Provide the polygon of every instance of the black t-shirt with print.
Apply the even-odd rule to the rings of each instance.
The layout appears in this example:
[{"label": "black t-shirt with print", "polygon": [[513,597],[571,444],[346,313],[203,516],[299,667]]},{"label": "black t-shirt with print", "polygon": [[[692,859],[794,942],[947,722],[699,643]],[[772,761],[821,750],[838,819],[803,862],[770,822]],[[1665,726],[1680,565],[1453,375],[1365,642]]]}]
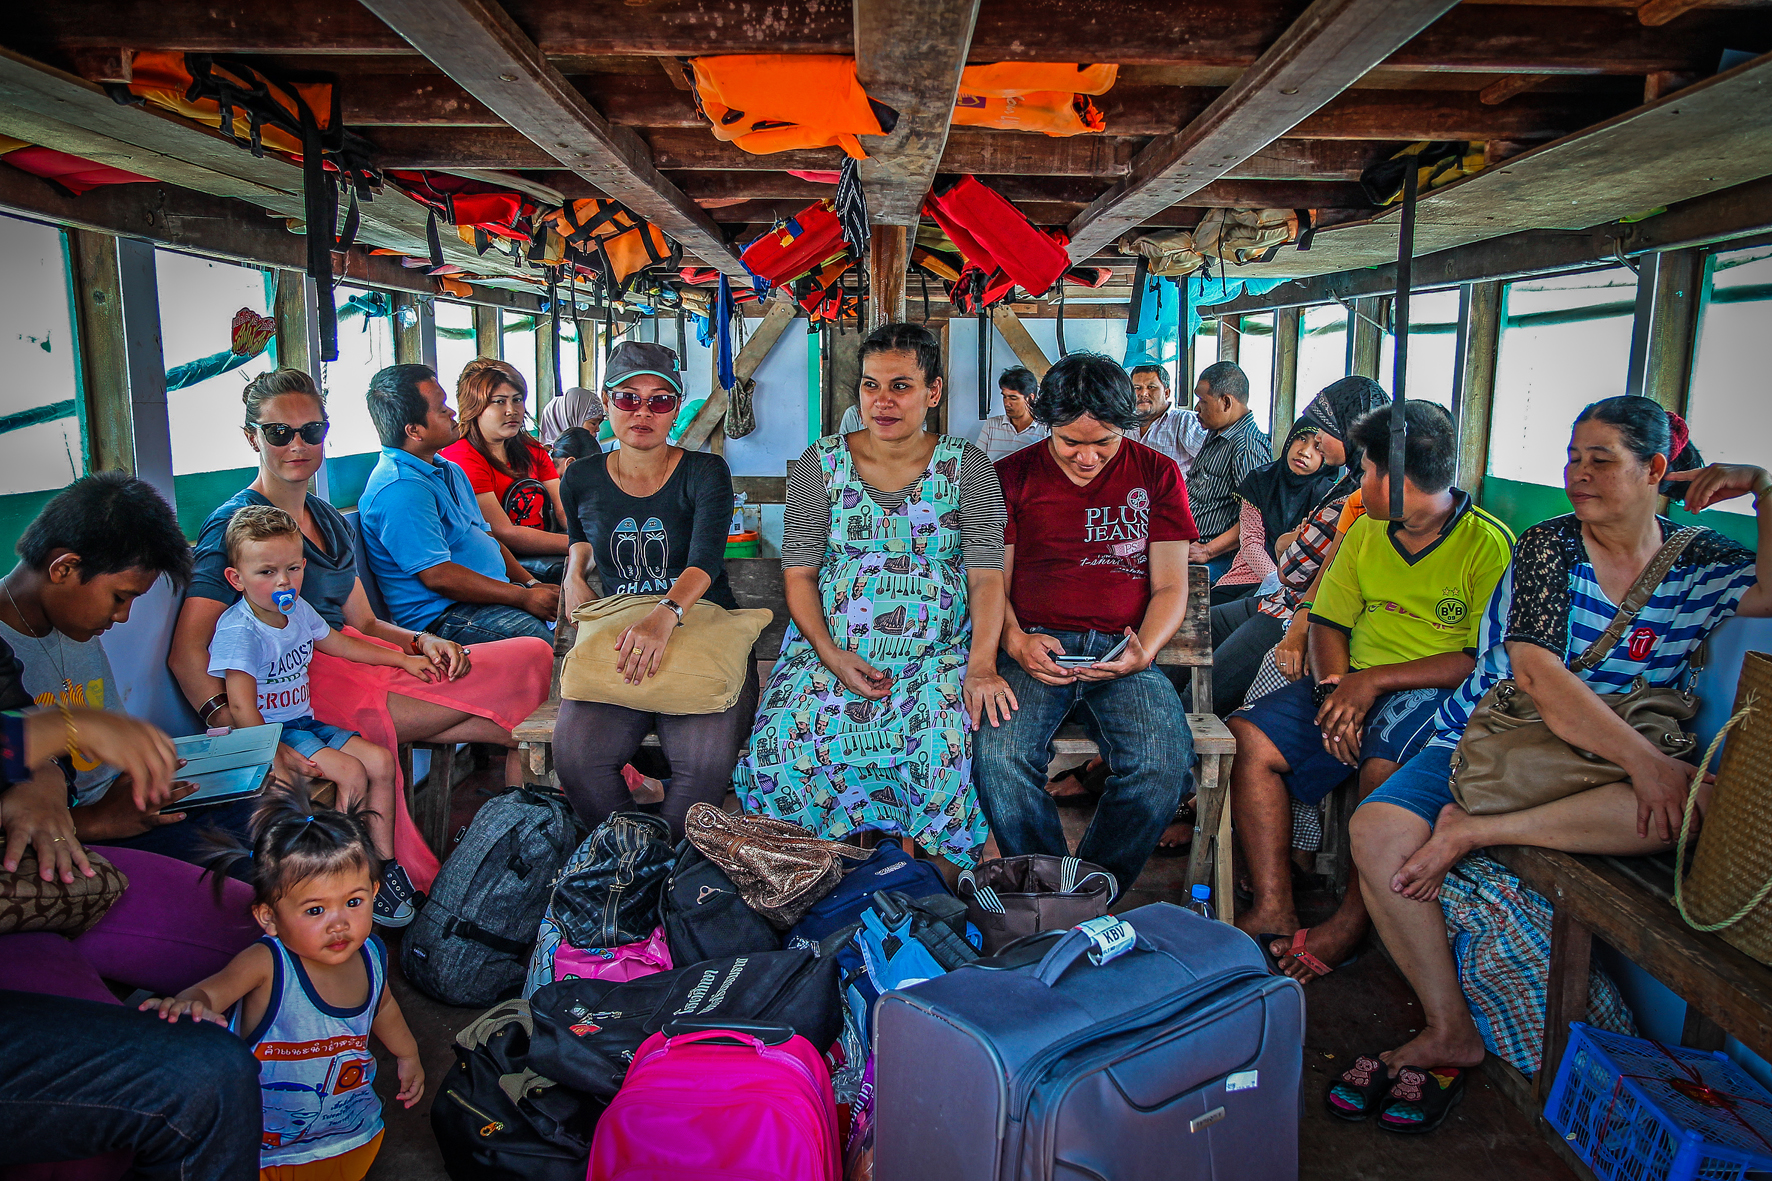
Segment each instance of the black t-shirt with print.
[{"label": "black t-shirt with print", "polygon": [[687,450],[658,493],[638,499],[623,492],[606,469],[614,453],[588,456],[574,463],[561,479],[560,492],[571,542],[592,544],[604,595],[631,593],[664,595],[688,566],[709,574],[713,581],[704,599],[726,609],[738,609],[724,569],[724,551],[734,503],[730,471],[721,456]]}]

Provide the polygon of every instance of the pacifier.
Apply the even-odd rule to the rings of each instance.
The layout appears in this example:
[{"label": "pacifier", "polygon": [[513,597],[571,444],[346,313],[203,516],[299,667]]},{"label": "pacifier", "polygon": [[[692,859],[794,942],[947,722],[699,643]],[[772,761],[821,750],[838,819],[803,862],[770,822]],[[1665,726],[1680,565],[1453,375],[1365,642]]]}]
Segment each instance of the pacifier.
[{"label": "pacifier", "polygon": [[293,589],[283,589],[272,592],[272,600],[278,610],[285,614],[289,613],[299,594]]}]

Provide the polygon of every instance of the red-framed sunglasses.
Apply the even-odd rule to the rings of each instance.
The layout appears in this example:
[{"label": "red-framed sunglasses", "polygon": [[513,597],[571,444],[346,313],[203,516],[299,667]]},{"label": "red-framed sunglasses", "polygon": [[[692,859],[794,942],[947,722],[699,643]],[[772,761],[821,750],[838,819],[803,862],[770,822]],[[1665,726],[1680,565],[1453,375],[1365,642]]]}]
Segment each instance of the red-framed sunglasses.
[{"label": "red-framed sunglasses", "polygon": [[644,404],[653,414],[667,414],[676,410],[681,400],[681,395],[674,393],[657,393],[647,396],[624,390],[617,390],[610,393],[609,401],[617,408],[630,413],[639,411]]}]

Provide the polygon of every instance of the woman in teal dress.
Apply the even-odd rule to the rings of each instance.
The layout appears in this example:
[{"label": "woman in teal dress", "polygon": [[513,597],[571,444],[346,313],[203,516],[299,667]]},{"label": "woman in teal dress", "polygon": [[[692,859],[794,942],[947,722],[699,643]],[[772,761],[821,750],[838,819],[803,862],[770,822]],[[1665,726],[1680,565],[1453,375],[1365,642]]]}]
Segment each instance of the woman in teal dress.
[{"label": "woman in teal dress", "polygon": [[962,439],[924,432],[925,415],[942,398],[941,356],[934,334],[917,325],[889,324],[874,331],[861,345],[860,407],[864,430],[821,439],[790,467],[783,547],[784,581],[793,623],[761,698],[756,723],[735,772],[735,784],[743,809],[801,824],[819,835],[838,839],[858,829],[911,838],[954,871],[974,865],[988,833],[971,784],[972,727],[1004,721],[1017,704],[994,664],[1004,613],[1003,561],[1005,513],[1000,485],[985,453]]}]

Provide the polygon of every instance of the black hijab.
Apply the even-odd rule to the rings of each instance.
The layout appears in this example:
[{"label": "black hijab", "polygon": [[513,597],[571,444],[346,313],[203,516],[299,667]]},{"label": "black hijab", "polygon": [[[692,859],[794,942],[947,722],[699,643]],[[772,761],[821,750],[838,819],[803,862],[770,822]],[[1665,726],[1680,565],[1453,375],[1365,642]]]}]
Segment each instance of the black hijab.
[{"label": "black hijab", "polygon": [[1287,437],[1278,460],[1249,474],[1238,487],[1238,494],[1261,512],[1266,546],[1269,556],[1278,559],[1274,544],[1279,536],[1297,527],[1304,517],[1337,483],[1342,469],[1326,464],[1314,473],[1302,476],[1291,469],[1285,457],[1296,440],[1324,428],[1318,420],[1308,416],[1299,419]]},{"label": "black hijab", "polygon": [[1343,443],[1347,453],[1342,478],[1321,500],[1344,497],[1358,489],[1361,478],[1362,452],[1348,441],[1353,424],[1366,413],[1390,405],[1391,398],[1378,383],[1370,378],[1350,375],[1328,385],[1307,405],[1301,420],[1310,420],[1321,429]]}]

